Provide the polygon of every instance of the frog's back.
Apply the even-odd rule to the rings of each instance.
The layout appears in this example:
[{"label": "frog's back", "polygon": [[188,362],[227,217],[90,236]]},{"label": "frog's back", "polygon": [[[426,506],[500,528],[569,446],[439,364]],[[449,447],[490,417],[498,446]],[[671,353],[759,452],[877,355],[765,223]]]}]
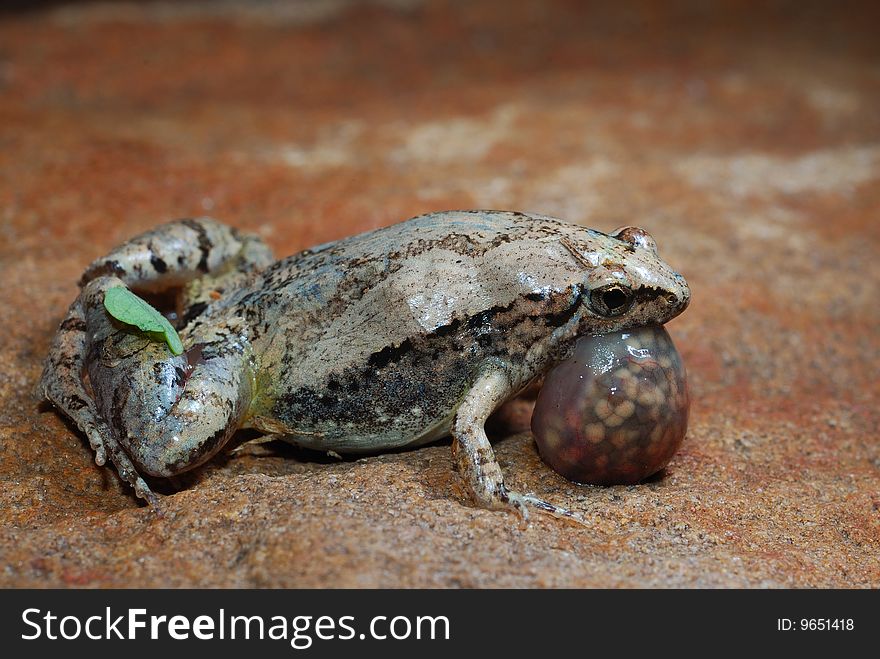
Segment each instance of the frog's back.
[{"label": "frog's back", "polygon": [[[375,327],[383,314],[391,323],[381,337],[371,337],[384,344],[396,336],[402,341],[414,332],[431,331],[448,322],[452,315],[469,316],[500,303],[507,304],[523,291],[523,281],[509,279],[509,269],[518,267],[534,273],[540,279],[541,264],[534,262],[535,251],[523,249],[529,239],[557,244],[561,231],[576,231],[585,236],[602,234],[542,216],[500,211],[449,211],[420,216],[388,227],[320,245],[276,262],[234,303],[244,309],[258,340],[263,336],[288,335],[296,328],[311,352],[320,349],[322,341],[333,344],[353,331],[360,337],[365,326]],[[533,261],[523,265],[521,256],[527,250]]]},{"label": "frog's back", "polygon": [[[549,262],[557,252],[560,231],[594,232],[545,217],[505,212],[456,211],[421,216],[396,225],[319,246],[283,260],[264,271],[261,281],[243,296],[236,306],[246,315],[263,371],[274,375],[264,392],[266,415],[280,421],[284,429],[323,439],[311,443],[341,450],[387,447],[438,434],[425,431],[443,424],[467,389],[486,353],[453,334],[462,331],[461,323],[494,308],[503,308],[541,282],[524,279],[526,270],[540,280],[541,263],[521,266],[524,243],[547,241]],[[575,273],[576,267],[570,259],[564,261]]]}]

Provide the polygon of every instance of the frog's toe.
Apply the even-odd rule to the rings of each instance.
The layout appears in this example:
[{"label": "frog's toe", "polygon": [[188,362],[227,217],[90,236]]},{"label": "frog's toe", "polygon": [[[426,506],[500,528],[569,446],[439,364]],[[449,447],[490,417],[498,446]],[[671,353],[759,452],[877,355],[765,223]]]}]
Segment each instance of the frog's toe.
[{"label": "frog's toe", "polygon": [[589,526],[588,522],[577,513],[569,509],[555,505],[537,497],[530,493],[522,495],[517,495],[521,500],[523,505],[531,507],[542,512],[558,518],[571,520],[585,526]]},{"label": "frog's toe", "polygon": [[106,466],[108,456],[115,467],[121,479],[131,485],[137,497],[146,501],[157,513],[161,514],[161,508],[159,504],[159,498],[147,484],[125,451],[114,442],[112,446],[98,437],[97,441],[89,434],[89,441],[95,452],[95,463],[99,466]]},{"label": "frog's toe", "polygon": [[147,502],[151,508],[161,515],[162,513],[162,508],[159,504],[159,496],[151,490],[149,485],[138,472],[128,455],[123,451],[110,451],[110,458],[116,467],[116,471],[119,472],[119,477],[134,488],[134,493],[141,499]]},{"label": "frog's toe", "polygon": [[572,510],[550,503],[530,493],[523,494],[503,488],[499,496],[500,506],[492,506],[496,508],[505,508],[519,514],[524,521],[528,521],[530,508],[541,512],[562,519],[570,520],[588,527],[588,522]]},{"label": "frog's toe", "polygon": [[105,445],[100,433],[96,430],[90,429],[86,433],[89,443],[95,454],[94,460],[97,465],[102,467],[106,464],[107,456]]},{"label": "frog's toe", "polygon": [[133,486],[135,492],[138,497],[146,501],[151,508],[160,516],[164,513],[160,504],[159,496],[152,491],[142,478],[138,476]]},{"label": "frog's toe", "polygon": [[510,491],[505,489],[500,497],[504,504],[504,506],[519,514],[524,521],[528,520],[528,502],[527,497],[516,492]]}]

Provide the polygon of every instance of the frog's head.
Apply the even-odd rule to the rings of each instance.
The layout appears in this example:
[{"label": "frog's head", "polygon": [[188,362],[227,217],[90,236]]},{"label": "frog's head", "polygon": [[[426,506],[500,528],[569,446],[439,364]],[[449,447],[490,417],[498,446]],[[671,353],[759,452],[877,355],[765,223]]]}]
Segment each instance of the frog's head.
[{"label": "frog's head", "polygon": [[635,227],[623,227],[607,235],[596,233],[587,250],[570,245],[565,246],[587,267],[586,288],[584,292],[584,314],[582,318],[583,329],[609,331],[651,324],[663,324],[683,312],[691,299],[689,288],[683,276],[676,272],[659,257],[656,242],[645,230]]}]

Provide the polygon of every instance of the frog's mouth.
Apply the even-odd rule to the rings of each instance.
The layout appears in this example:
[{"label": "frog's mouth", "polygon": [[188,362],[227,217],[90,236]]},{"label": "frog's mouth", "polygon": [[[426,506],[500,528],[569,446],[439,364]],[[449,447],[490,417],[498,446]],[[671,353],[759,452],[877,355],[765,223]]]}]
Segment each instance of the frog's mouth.
[{"label": "frog's mouth", "polygon": [[643,306],[654,309],[657,314],[655,318],[643,324],[665,324],[682,313],[688,306],[690,302],[690,293],[686,283],[681,275],[675,275],[680,278],[682,283],[679,287],[679,292],[675,292],[647,286],[643,286],[636,290],[637,306]]},{"label": "frog's mouth", "polygon": [[663,325],[683,313],[690,303],[690,291],[683,277],[676,274],[677,285],[670,289],[646,285],[630,290],[615,284],[591,291],[588,305],[594,319],[604,326],[601,330],[588,332],[593,335],[597,335],[619,330],[630,329],[652,325]]}]

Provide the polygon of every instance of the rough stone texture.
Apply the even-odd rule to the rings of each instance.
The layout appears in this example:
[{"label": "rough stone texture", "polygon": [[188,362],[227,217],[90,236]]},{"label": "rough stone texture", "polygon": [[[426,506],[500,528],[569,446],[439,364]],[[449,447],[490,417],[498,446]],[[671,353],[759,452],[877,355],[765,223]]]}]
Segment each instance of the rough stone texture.
[{"label": "rough stone texture", "polygon": [[[0,298],[5,322],[0,349],[0,586],[880,586],[880,304],[880,47],[877,3],[730,3],[705,11],[704,3],[446,2],[337,0],[325,3],[241,3],[51,4],[38,11],[0,16]],[[690,309],[668,327],[689,368],[693,403],[689,436],[663,477],[638,486],[589,488],[569,484],[541,464],[529,434],[500,437],[495,447],[512,485],[580,510],[591,523],[586,529],[536,514],[525,524],[512,515],[470,508],[451,469],[449,445],[339,462],[271,444],[247,448],[167,486],[164,518],[143,507],[110,471],[97,468],[85,440],[31,394],[51,337],[86,263],[124,239],[169,218],[207,213],[264,236],[280,254],[425,212],[459,206],[535,210],[607,230],[632,222],[653,232],[666,259],[686,275],[694,291]]]}]

